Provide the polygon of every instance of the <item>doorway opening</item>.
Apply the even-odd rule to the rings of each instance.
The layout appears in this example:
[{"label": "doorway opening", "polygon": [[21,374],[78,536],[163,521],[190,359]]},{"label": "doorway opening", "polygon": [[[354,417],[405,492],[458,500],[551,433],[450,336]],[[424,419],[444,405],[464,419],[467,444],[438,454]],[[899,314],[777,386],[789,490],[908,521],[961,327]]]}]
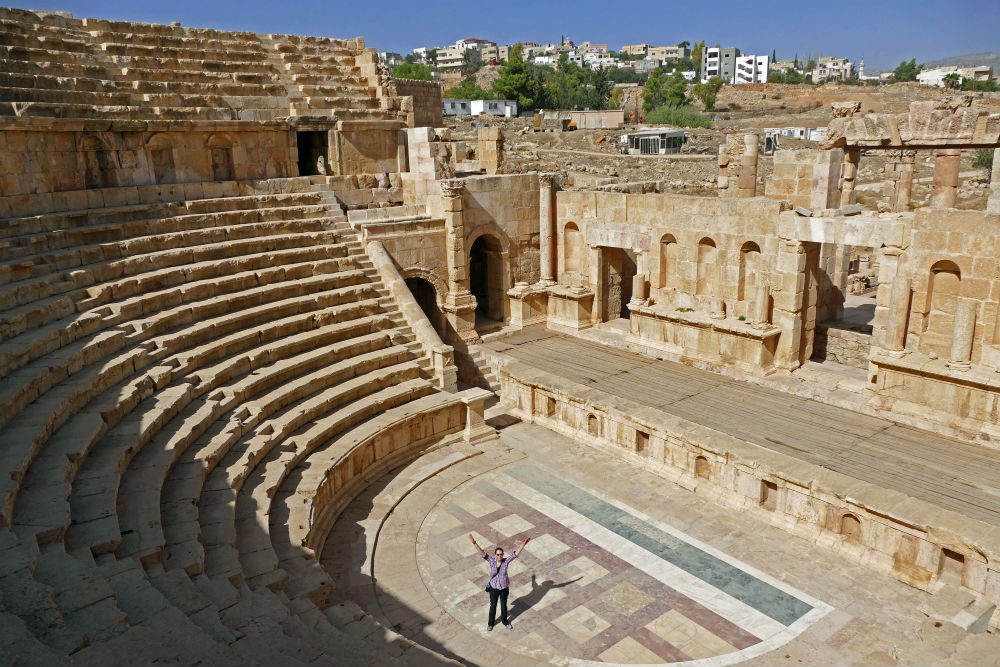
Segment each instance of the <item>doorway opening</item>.
[{"label": "doorway opening", "polygon": [[[327,175],[325,165],[328,161],[327,150],[328,137],[326,131],[297,131],[296,136],[298,155],[298,168],[300,176]],[[322,172],[319,165],[323,165]]]},{"label": "doorway opening", "polygon": [[477,300],[476,315],[476,330],[497,328],[503,325],[505,313],[504,308],[505,292],[503,258],[502,247],[498,238],[489,234],[484,234],[475,240],[470,250],[469,270],[470,274],[470,290]]},{"label": "doorway opening", "polygon": [[621,248],[602,247],[600,253],[602,260],[602,286],[601,295],[602,311],[601,316],[603,322],[629,318],[628,304],[632,297],[632,281],[637,272],[635,252]]}]

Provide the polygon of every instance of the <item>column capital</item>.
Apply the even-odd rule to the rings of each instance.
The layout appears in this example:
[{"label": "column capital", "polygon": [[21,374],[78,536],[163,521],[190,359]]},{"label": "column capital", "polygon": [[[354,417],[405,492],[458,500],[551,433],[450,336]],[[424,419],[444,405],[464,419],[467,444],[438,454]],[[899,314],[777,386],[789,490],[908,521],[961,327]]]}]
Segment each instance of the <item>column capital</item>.
[{"label": "column capital", "polygon": [[543,188],[553,188],[556,182],[556,173],[539,173],[538,175],[539,185]]},{"label": "column capital", "polygon": [[450,198],[457,198],[462,196],[465,187],[464,182],[460,179],[448,179],[439,181],[439,186],[443,197]]}]

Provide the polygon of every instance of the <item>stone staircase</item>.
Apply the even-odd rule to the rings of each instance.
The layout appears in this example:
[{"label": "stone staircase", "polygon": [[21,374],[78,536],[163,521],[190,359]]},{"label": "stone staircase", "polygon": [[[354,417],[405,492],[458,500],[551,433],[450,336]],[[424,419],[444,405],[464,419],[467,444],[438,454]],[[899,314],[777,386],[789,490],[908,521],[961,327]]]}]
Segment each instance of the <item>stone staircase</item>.
[{"label": "stone staircase", "polygon": [[451,662],[398,636],[349,603],[331,604],[331,582],[305,541],[366,478],[419,453],[420,447],[462,430],[465,411],[460,397],[435,389],[430,364],[329,191],[296,191],[90,209],[0,220],[0,664],[220,664],[438,665]]}]

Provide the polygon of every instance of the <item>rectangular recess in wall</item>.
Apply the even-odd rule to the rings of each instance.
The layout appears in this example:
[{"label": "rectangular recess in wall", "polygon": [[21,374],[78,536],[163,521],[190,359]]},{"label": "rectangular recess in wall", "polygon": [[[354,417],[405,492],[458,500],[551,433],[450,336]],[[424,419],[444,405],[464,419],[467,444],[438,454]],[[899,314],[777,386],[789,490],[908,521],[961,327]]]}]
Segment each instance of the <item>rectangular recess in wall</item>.
[{"label": "rectangular recess in wall", "polygon": [[646,454],[649,446],[650,434],[640,430],[636,430],[635,441],[635,448],[637,453],[642,454]]},{"label": "rectangular recess in wall", "polygon": [[769,511],[775,511],[777,508],[777,497],[778,491],[776,483],[771,481],[761,480],[760,502],[760,506]]}]

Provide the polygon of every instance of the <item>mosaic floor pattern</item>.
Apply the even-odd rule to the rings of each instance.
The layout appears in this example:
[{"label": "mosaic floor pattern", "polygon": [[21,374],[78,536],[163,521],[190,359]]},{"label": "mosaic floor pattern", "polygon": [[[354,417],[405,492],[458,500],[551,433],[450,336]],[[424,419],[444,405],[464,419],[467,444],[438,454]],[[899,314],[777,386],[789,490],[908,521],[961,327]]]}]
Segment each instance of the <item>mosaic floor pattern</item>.
[{"label": "mosaic floor pattern", "polygon": [[488,568],[466,537],[471,532],[485,549],[499,544],[509,552],[529,534],[533,539],[511,569],[510,616],[515,629],[497,628],[487,636],[510,650],[538,659],[572,663],[658,664],[684,662],[712,667],[732,664],[780,647],[830,611],[831,607],[701,542],[614,499],[560,479],[558,472],[533,464],[517,463],[475,478],[448,494],[426,518],[418,536],[417,554],[421,578],[444,609],[469,628],[485,634],[489,598],[484,591]]}]

